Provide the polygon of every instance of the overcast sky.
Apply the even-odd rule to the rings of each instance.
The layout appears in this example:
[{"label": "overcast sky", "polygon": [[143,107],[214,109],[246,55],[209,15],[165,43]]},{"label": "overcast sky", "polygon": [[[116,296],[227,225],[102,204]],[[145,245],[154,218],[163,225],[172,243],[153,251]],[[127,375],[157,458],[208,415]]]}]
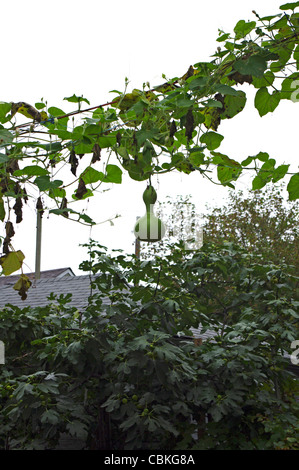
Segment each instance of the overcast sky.
[{"label": "overcast sky", "polygon": [[[91,0],[53,0],[49,2],[16,0],[1,3],[1,92],[0,101],[23,101],[33,104],[42,98],[48,102],[48,106],[56,106],[68,112],[75,108],[62,99],[74,94],[86,97],[93,106],[104,104],[113,97],[109,92],[114,89],[123,90],[126,76],[130,81],[129,88],[142,88],[143,82],[149,82],[151,86],[163,83],[162,73],[170,78],[183,75],[191,64],[201,61],[208,61],[217,48],[218,28],[230,33],[239,19],[255,20],[252,10],[256,10],[260,16],[276,14],[283,1],[271,0],[241,2],[233,0],[206,2],[190,0],[154,0],[147,2],[133,0],[106,2]],[[142,216],[145,210],[141,197],[147,182],[134,182],[124,175],[122,185],[106,185],[110,190],[84,202],[83,206],[97,223],[118,214],[122,215],[111,226],[108,222],[89,229],[66,219],[45,213],[43,221],[41,270],[70,267],[78,274],[79,263],[86,258],[86,249],[79,248],[79,244],[87,243],[90,236],[110,248],[121,248],[128,252],[134,252],[134,236],[132,231],[137,216]],[[291,163],[293,170],[297,168],[297,116],[295,108],[298,104],[283,101],[273,113],[260,118],[253,104],[254,94],[250,93],[249,87],[243,87],[244,91],[249,91],[246,108],[238,117],[223,122],[217,131],[226,137],[218,150],[239,161],[262,150],[266,151],[280,163]],[[199,213],[203,212],[206,203],[222,204],[228,190],[212,184],[194,172],[188,176],[180,174],[163,175],[152,180],[161,201],[168,195],[174,197],[178,194],[191,194]],[[26,257],[25,272],[34,271],[35,263],[35,213],[33,205],[24,210],[24,221],[16,227],[16,234],[13,240],[14,247],[23,251]],[[242,176],[236,188],[244,189],[249,188],[249,177]]]}]

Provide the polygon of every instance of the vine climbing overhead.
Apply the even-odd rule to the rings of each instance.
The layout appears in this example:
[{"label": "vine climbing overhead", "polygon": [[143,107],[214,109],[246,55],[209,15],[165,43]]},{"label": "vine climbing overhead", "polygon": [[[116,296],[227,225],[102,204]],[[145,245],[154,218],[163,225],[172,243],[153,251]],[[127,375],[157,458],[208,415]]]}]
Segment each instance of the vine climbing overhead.
[{"label": "vine climbing overhead", "polygon": [[[34,104],[0,102],[0,219],[5,225],[0,262],[3,274],[7,275],[22,268],[24,254],[12,246],[14,213],[16,217],[15,223],[22,223],[22,206],[30,199],[38,200],[38,211],[48,208],[50,213],[74,219],[86,224],[96,223],[87,215],[70,207],[72,203],[92,196],[103,183],[122,183],[122,172],[127,172],[132,179],[138,181],[149,180],[152,175],[178,171],[188,174],[196,171],[212,181],[211,172],[216,167],[219,184],[233,188],[235,182],[244,171],[255,171],[251,189],[259,189],[270,182],[274,183],[283,178],[287,178],[287,188],[290,201],[299,198],[299,173],[289,173],[289,164],[280,165],[264,151],[239,162],[222,153],[219,149],[224,138],[220,131],[222,121],[234,118],[246,107],[246,94],[242,87],[244,83],[255,89],[254,106],[261,117],[275,110],[282,100],[299,101],[299,21],[298,2],[283,4],[277,14],[261,17],[254,10],[252,21],[238,20],[232,34],[219,30],[218,47],[209,62],[199,62],[189,67],[183,76],[168,79],[163,75],[164,83],[155,87],[146,82],[141,89],[128,92],[128,80],[124,92],[113,90],[115,97],[109,102],[92,107],[85,97],[73,95],[64,99],[77,107],[71,114],[41,101]],[[30,283],[23,273],[16,288],[24,299]],[[61,176],[67,166],[70,177]],[[22,115],[28,118],[29,122],[19,122]],[[103,164],[102,171],[97,170]]]}]

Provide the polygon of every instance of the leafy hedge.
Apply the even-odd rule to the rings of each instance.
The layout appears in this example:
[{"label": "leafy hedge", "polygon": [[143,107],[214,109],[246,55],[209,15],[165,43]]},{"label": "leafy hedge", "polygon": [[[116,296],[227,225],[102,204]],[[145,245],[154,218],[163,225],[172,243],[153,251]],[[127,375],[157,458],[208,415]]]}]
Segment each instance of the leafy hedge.
[{"label": "leafy hedge", "polygon": [[[186,252],[178,245],[168,257],[143,262],[118,252],[114,257],[108,256],[105,248],[92,241],[89,247],[90,260],[81,264],[82,270],[97,275],[86,311],[80,312],[69,304],[70,296],[57,298],[53,294],[47,307],[19,309],[11,304],[0,312],[0,338],[6,345],[6,364],[0,367],[0,449],[54,449],[63,446],[62,438],[77,438],[76,446],[86,449],[298,449],[298,380],[289,367],[291,361],[282,353],[290,351],[290,342],[298,338],[298,293],[294,287],[296,279],[288,273],[288,267],[270,264],[229,243],[222,246],[205,245],[199,252]],[[214,330],[215,336],[201,343],[192,338],[191,327],[197,328],[200,323],[204,329]]]}]

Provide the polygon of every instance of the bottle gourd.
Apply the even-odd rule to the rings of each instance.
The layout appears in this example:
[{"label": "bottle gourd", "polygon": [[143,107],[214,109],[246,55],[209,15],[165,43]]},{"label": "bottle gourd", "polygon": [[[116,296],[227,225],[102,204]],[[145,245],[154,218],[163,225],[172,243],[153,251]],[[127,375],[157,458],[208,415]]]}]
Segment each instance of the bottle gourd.
[{"label": "bottle gourd", "polygon": [[149,242],[153,242],[161,240],[165,234],[166,229],[164,224],[159,218],[155,216],[153,211],[153,207],[157,199],[157,194],[154,188],[149,184],[143,194],[143,200],[145,204],[146,208],[146,212],[144,216],[138,219],[136,224],[134,228],[134,233],[135,237],[142,241]]}]

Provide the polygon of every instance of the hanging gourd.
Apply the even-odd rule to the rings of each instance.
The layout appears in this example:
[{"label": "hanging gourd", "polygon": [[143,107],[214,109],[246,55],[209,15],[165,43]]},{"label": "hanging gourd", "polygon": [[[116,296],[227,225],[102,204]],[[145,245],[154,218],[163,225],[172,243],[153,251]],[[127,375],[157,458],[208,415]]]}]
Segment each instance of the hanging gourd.
[{"label": "hanging gourd", "polygon": [[155,216],[153,211],[153,207],[157,199],[157,194],[154,188],[149,184],[143,194],[143,200],[145,204],[146,208],[146,212],[144,216],[138,219],[136,224],[134,228],[134,233],[135,237],[141,241],[149,242],[153,242],[161,240],[165,234],[166,229],[164,224],[159,218]]}]

